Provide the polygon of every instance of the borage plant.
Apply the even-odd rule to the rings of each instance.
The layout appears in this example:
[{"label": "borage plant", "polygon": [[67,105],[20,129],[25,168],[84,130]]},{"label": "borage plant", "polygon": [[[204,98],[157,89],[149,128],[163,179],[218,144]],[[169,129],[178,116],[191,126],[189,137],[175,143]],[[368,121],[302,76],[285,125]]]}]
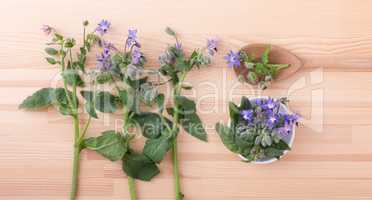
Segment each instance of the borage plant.
[{"label": "borage plant", "polygon": [[216,130],[225,146],[231,151],[240,155],[246,161],[260,163],[268,163],[280,158],[286,151],[290,150],[294,137],[294,130],[298,122],[299,115],[290,113],[286,105],[287,101],[285,98],[278,100],[271,98],[261,98],[249,99],[243,96],[240,106],[238,106],[231,102],[229,105],[230,119],[229,127],[219,123],[216,124]]},{"label": "borage plant", "polygon": [[[131,142],[134,138],[136,132],[135,125],[138,124],[142,125],[147,119],[151,119],[152,113],[142,112],[145,107],[150,107],[157,102],[161,106],[165,100],[163,94],[159,94],[155,85],[148,80],[148,76],[157,73],[152,70],[145,70],[144,67],[146,61],[144,56],[140,49],[140,44],[137,39],[137,30],[133,29],[129,29],[129,33],[124,45],[125,45],[122,52],[111,43],[103,39],[101,40],[100,45],[104,50],[97,56],[97,71],[91,74],[94,86],[92,90],[81,92],[87,103],[90,117],[97,117],[96,110],[106,113],[115,113],[120,107],[123,124],[122,131],[112,130],[104,131],[101,136],[88,138],[84,142],[84,147],[97,152],[111,161],[122,160],[122,168],[128,177],[128,183],[130,195],[132,200],[136,200],[137,198],[134,179],[148,181],[158,174],[159,170],[155,162],[142,152],[136,152],[131,146]],[[114,86],[112,92],[100,90],[104,86]],[[144,135],[148,137],[156,134],[145,128]]]},{"label": "borage plant", "polygon": [[173,37],[176,42],[174,45],[168,47],[166,51],[159,57],[159,62],[161,66],[160,70],[161,74],[168,78],[168,81],[172,89],[172,107],[167,107],[166,110],[169,116],[171,116],[171,120],[170,124],[164,116],[166,129],[158,139],[150,140],[146,143],[145,150],[148,145],[148,156],[155,160],[161,160],[169,149],[171,149],[172,155],[173,171],[176,199],[181,200],[184,196],[181,191],[177,151],[177,136],[179,132],[179,126],[182,126],[185,131],[191,135],[203,141],[207,141],[207,134],[199,117],[196,113],[196,106],[194,101],[182,95],[182,90],[188,90],[192,87],[183,83],[188,73],[192,70],[201,66],[210,64],[212,56],[217,52],[217,39],[209,39],[205,48],[195,50],[187,57],[178,38],[176,33],[171,29],[167,27],[166,33]]},{"label": "borage plant", "polygon": [[[85,86],[82,76],[87,74],[86,69],[86,63],[87,54],[93,45],[100,41],[99,35],[94,31],[90,33],[86,34],[87,20],[83,24],[84,26],[82,46],[78,49],[78,53],[73,54],[73,49],[76,45],[75,39],[66,37],[56,32],[52,27],[45,25],[43,26],[42,30],[48,35],[52,34],[52,41],[48,43],[45,51],[49,56],[45,58],[47,62],[52,65],[58,65],[61,72],[61,76],[63,80],[63,87],[58,87],[54,88],[50,87],[41,89],[37,91],[31,96],[27,97],[20,105],[18,108],[34,110],[45,108],[54,105],[62,115],[70,116],[73,122],[74,136],[73,135],[74,141],[72,181],[70,199],[74,200],[76,197],[78,186],[78,177],[79,171],[80,153],[83,148],[84,135],[85,135],[90,124],[90,118],[81,128],[79,121],[81,117],[82,113],[79,113],[79,106],[80,104],[78,100],[77,88]],[[91,107],[87,104],[88,109]]]},{"label": "borage plant", "polygon": [[279,71],[289,67],[289,64],[276,64],[270,63],[269,57],[271,46],[268,46],[263,53],[259,58],[255,57],[258,55],[249,54],[242,50],[235,53],[231,50],[225,57],[229,67],[236,68],[244,68],[240,71],[247,71],[247,73],[241,73],[238,78],[242,81],[246,81],[251,84],[257,85],[262,89],[266,89],[272,80],[274,80],[279,72]]},{"label": "borage plant", "polygon": [[[141,121],[138,121],[142,128],[144,136],[148,138],[144,147],[144,154],[156,162],[160,162],[171,148],[176,199],[181,200],[184,196],[181,191],[180,183],[179,168],[177,153],[177,136],[180,130],[180,125],[189,134],[203,141],[207,141],[207,134],[199,117],[196,113],[196,106],[194,101],[182,95],[183,90],[191,89],[191,86],[184,84],[184,80],[190,71],[201,66],[210,64],[212,56],[217,52],[217,39],[209,39],[205,48],[194,50],[189,57],[186,55],[178,38],[176,33],[171,29],[167,27],[166,32],[175,39],[176,43],[168,47],[164,53],[158,58],[161,65],[159,72],[165,77],[166,81],[154,84],[157,85],[169,84],[172,91],[172,107],[167,107],[166,110],[171,119],[169,119],[163,114],[164,102],[158,102],[160,110],[156,113],[146,113],[142,114]],[[154,127],[149,130],[148,127]]]},{"label": "borage plant", "polygon": [[[53,88],[44,88],[36,92],[31,96],[26,98],[19,107],[23,109],[42,109],[54,104],[61,114],[71,116],[73,120],[74,134],[74,148],[72,182],[70,200],[75,200],[78,188],[78,181],[80,152],[85,148],[95,151],[112,161],[122,160],[124,172],[128,175],[128,184],[132,200],[136,200],[136,193],[133,178],[148,181],[160,172],[156,163],[142,153],[137,153],[130,147],[130,143],[134,137],[130,127],[134,124],[140,122],[143,115],[139,108],[141,101],[150,106],[157,102],[164,102],[164,96],[158,93],[155,87],[148,81],[143,67],[145,59],[139,48],[135,30],[131,29],[127,38],[123,52],[119,51],[113,44],[102,39],[104,34],[110,29],[110,23],[103,19],[92,33],[86,34],[86,27],[89,23],[84,21],[83,45],[79,49],[78,53],[74,55],[72,49],[75,45],[75,40],[71,38],[66,38],[49,26],[43,26],[43,31],[48,35],[53,33],[52,41],[45,50],[49,57],[45,58],[51,65],[60,65],[63,87]],[[122,131],[109,130],[104,132],[98,137],[85,138],[86,133],[93,118],[98,118],[98,112],[107,113],[113,113],[122,108],[123,127]],[[97,56],[97,70],[86,70],[86,63],[87,54],[95,43],[103,48],[102,53]],[[85,100],[84,108],[89,118],[81,128],[79,121],[83,113],[79,113],[78,87],[87,87],[79,91],[81,95]],[[115,92],[111,92],[102,90],[105,85],[114,85]]]}]

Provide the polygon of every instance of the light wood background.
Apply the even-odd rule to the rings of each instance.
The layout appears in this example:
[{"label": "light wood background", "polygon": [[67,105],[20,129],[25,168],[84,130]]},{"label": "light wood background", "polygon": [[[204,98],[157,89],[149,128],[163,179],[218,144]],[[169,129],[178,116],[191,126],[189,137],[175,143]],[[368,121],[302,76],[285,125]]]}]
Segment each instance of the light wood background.
[{"label": "light wood background", "polygon": [[[204,45],[206,37],[217,36],[221,41],[220,51],[212,66],[193,72],[187,80],[196,87],[192,95],[197,100],[201,117],[208,127],[209,143],[203,143],[183,133],[179,138],[179,148],[183,190],[187,200],[240,200],[247,199],[308,200],[312,199],[325,200],[347,200],[372,199],[372,11],[372,0],[256,0],[202,1],[198,0],[160,1],[143,0],[123,1],[71,0],[57,1],[35,0],[1,0],[0,57],[0,200],[66,200],[69,192],[72,148],[72,130],[70,118],[63,117],[50,108],[47,112],[27,112],[18,110],[17,105],[36,89],[52,85],[58,68],[45,64],[43,49],[47,39],[40,31],[41,24],[50,24],[66,35],[80,37],[82,20],[88,19],[94,27],[103,17],[113,23],[108,37],[118,45],[123,44],[129,27],[138,27],[143,49],[151,66],[156,66],[157,56],[172,40],[162,32],[169,25],[179,32],[183,45],[189,49]],[[305,65],[294,77],[273,85],[261,95],[289,96],[291,109],[303,115],[303,125],[298,129],[293,149],[283,160],[269,165],[253,165],[240,162],[237,157],[226,150],[213,129],[214,124],[220,120],[227,121],[226,106],[232,95],[235,101],[242,95],[253,96],[261,93],[252,91],[250,87],[239,85],[231,69],[227,69],[223,57],[230,48],[236,50],[244,45],[259,42],[272,43],[288,49],[305,61]],[[79,200],[129,200],[126,178],[121,171],[120,163],[112,163],[91,152],[83,152]],[[149,183],[137,182],[139,198],[145,200],[173,200],[173,182],[169,156],[161,165],[161,174]],[[95,135],[114,126],[114,118],[100,116],[101,120],[95,121],[89,131],[89,135]],[[141,146],[142,140],[138,138],[136,145]],[[94,56],[90,63],[94,67]]]}]

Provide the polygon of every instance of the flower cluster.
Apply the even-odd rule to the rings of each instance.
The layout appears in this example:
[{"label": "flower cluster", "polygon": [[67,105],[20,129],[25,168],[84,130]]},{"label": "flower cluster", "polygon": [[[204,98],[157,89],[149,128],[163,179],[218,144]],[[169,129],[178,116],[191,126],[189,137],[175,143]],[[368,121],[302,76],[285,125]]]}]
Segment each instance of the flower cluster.
[{"label": "flower cluster", "polygon": [[270,63],[269,58],[269,54],[271,50],[271,46],[268,46],[262,54],[260,58],[256,58],[256,56],[252,54],[252,55],[247,54],[246,52],[242,50],[235,53],[235,52],[231,51],[225,56],[225,60],[226,60],[229,68],[241,68],[239,76],[240,80],[249,82],[251,84],[258,84],[259,88],[266,89],[270,82],[275,79],[276,75],[278,74],[280,70],[284,69],[290,66],[289,64],[276,64]]},{"label": "flower cluster", "polygon": [[[204,47],[200,50],[194,50],[194,51],[191,56],[192,65],[197,65],[197,66],[210,64],[211,62],[212,57],[217,53],[218,39],[216,38],[208,38],[207,41],[206,46]],[[166,32],[175,38],[176,39],[176,43],[172,46],[167,49],[164,53],[160,55],[158,60],[160,64],[160,65],[164,66],[165,65],[171,65],[175,63],[175,59],[178,57],[184,57],[184,53],[182,48],[182,44],[178,39],[176,34],[172,31],[170,32]]]},{"label": "flower cluster", "polygon": [[[46,60],[49,64],[59,66],[64,87],[43,88],[28,97],[20,104],[19,109],[41,109],[54,105],[60,113],[72,118],[74,130],[74,145],[72,181],[70,200],[75,200],[78,192],[78,184],[80,156],[80,152],[84,149],[95,151],[102,156],[111,161],[122,161],[122,170],[127,174],[130,199],[137,200],[134,179],[149,181],[160,173],[158,165],[166,155],[168,151],[172,152],[173,165],[178,170],[174,170],[176,194],[176,199],[181,200],[183,196],[180,187],[177,154],[177,137],[181,127],[191,135],[203,141],[207,141],[207,134],[199,117],[196,112],[195,102],[182,95],[182,90],[187,88],[183,83],[188,72],[197,67],[209,63],[211,58],[217,51],[217,39],[209,39],[206,47],[194,50],[190,56],[184,54],[181,44],[176,37],[176,33],[168,27],[167,32],[176,38],[176,44],[166,49],[170,57],[168,65],[163,66],[159,69],[151,69],[145,70],[145,58],[140,49],[141,45],[138,41],[136,29],[129,29],[124,45],[123,52],[112,43],[104,39],[104,35],[108,33],[112,23],[104,19],[90,32],[88,28],[88,21],[83,21],[83,41],[80,47],[74,38],[67,38],[48,25],[42,26],[42,31],[47,35],[52,35],[51,40],[45,49],[47,55]],[[120,130],[108,130],[96,137],[86,137],[93,118],[98,119],[101,113],[113,113],[121,111],[123,125]],[[87,68],[87,57],[96,44],[103,49],[96,57],[97,65],[95,70]],[[147,138],[142,151],[138,152],[131,147],[131,142],[138,130]],[[166,106],[165,95],[159,92],[163,84],[169,84],[172,89],[172,107]],[[168,81],[163,82],[150,76],[157,76],[161,74],[169,77]],[[107,90],[103,87],[95,87],[99,84],[111,84],[115,86],[112,90]],[[88,118],[80,127],[81,116],[86,114]],[[187,120],[188,124],[180,123]],[[85,84],[88,77],[89,84]],[[82,108],[86,112],[80,112]],[[149,112],[156,107],[155,111]],[[172,115],[167,111],[172,111]]]},{"label": "flower cluster", "polygon": [[254,161],[259,162],[264,161],[268,161],[272,159],[278,159],[288,150],[290,150],[290,141],[293,136],[294,129],[298,122],[299,118],[298,114],[291,114],[287,109],[285,104],[287,100],[283,99],[264,98],[250,99],[243,97],[240,106],[235,105],[232,101],[229,105],[231,122],[229,126],[224,125],[221,123],[216,123],[216,130],[225,146],[231,151],[244,157],[245,160],[249,162]]},{"label": "flower cluster", "polygon": [[[130,64],[135,65],[139,65],[144,62],[144,57],[141,51],[140,50],[140,44],[137,39],[137,30],[132,28],[128,30],[128,36],[125,43],[125,50],[124,54],[125,54],[129,55],[130,59]],[[112,70],[113,64],[112,58],[113,56],[112,52],[116,53],[120,51],[112,44],[112,43],[105,40],[101,40],[100,45],[103,49],[101,53],[96,56],[97,64],[97,69],[103,72]],[[102,20],[98,25],[96,29],[95,30],[103,36],[108,31],[110,27],[110,23],[106,20]],[[127,49],[129,49],[129,52],[127,52]]]},{"label": "flower cluster", "polygon": [[250,109],[246,109],[241,111],[241,115],[249,127],[259,127],[262,129],[264,129],[276,134],[281,137],[285,137],[291,134],[294,126],[297,122],[299,118],[299,114],[293,114],[287,113],[287,111],[281,107],[281,102],[272,98],[265,99],[257,99],[251,102],[252,106]]}]

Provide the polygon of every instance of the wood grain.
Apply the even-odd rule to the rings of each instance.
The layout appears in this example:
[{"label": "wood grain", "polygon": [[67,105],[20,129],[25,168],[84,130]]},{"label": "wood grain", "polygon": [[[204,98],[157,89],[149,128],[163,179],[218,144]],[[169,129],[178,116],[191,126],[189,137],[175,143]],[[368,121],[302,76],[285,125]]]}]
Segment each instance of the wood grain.
[{"label": "wood grain", "polygon": [[[205,45],[205,37],[216,36],[222,41],[219,52],[212,66],[194,72],[186,79],[196,88],[187,95],[197,100],[200,114],[208,129],[209,143],[202,143],[185,134],[179,136],[182,184],[187,200],[223,199],[236,200],[250,199],[307,200],[351,200],[372,199],[372,147],[371,142],[372,116],[372,15],[370,11],[372,1],[354,0],[317,0],[309,1],[287,0],[262,0],[200,1],[196,0],[164,1],[141,0],[135,1],[119,1],[65,0],[62,4],[58,1],[3,0],[1,5],[0,54],[0,200],[67,200],[70,181],[72,147],[71,120],[61,116],[52,109],[45,112],[26,112],[17,110],[17,106],[23,98],[39,88],[53,84],[58,68],[48,66],[43,59],[43,49],[46,38],[40,31],[40,24],[52,24],[65,34],[80,37],[81,23],[86,18],[94,24],[103,17],[110,20],[114,26],[107,38],[118,44],[122,44],[128,27],[137,27],[144,52],[149,60],[149,66],[156,66],[157,56],[172,40],[163,33],[164,27],[170,26],[179,32],[184,46],[189,49]],[[227,105],[230,100],[236,101],[243,95],[258,95],[287,96],[291,99],[290,108],[304,116],[303,125],[298,129],[293,149],[282,161],[264,166],[251,165],[239,161],[237,157],[226,150],[213,129],[214,124],[219,121],[227,121]],[[292,77],[277,83],[262,93],[252,90],[251,86],[238,84],[233,71],[227,68],[223,57],[230,48],[236,50],[249,43],[271,43],[286,48],[301,58],[306,65]],[[126,178],[121,171],[119,163],[112,163],[91,152],[83,151],[80,200],[129,200]],[[152,183],[137,182],[140,200],[173,200],[171,164],[169,156],[161,165],[161,174]],[[89,130],[89,135],[97,135],[101,131],[115,126],[115,117],[102,116]],[[88,63],[94,68],[94,54]],[[142,146],[143,138],[136,141],[138,147]]]}]

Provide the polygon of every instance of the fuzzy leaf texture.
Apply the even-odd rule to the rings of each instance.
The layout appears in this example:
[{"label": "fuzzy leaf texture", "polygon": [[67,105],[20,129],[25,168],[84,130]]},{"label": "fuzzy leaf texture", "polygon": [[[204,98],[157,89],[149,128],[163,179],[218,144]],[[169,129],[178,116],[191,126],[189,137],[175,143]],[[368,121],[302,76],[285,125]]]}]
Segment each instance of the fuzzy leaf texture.
[{"label": "fuzzy leaf texture", "polygon": [[48,48],[45,48],[45,52],[49,55],[53,56],[58,54],[58,51],[55,49],[50,47],[46,47]]},{"label": "fuzzy leaf texture", "polygon": [[96,93],[95,100],[95,108],[101,112],[106,113],[112,113],[116,111],[117,109],[117,100],[115,96],[108,92],[104,91],[100,91]]},{"label": "fuzzy leaf texture", "polygon": [[175,31],[170,28],[171,27],[166,27],[165,32],[169,35],[175,37],[176,35]]},{"label": "fuzzy leaf texture", "polygon": [[192,113],[188,114],[182,115],[180,122],[185,131],[191,135],[203,141],[207,141],[207,134],[199,117],[196,113]]},{"label": "fuzzy leaf texture", "polygon": [[275,158],[279,159],[281,155],[282,156],[283,155],[283,151],[281,150],[276,149],[271,147],[264,149],[264,153],[267,159],[268,158]]},{"label": "fuzzy leaf texture", "polygon": [[215,128],[221,139],[224,145],[231,151],[238,154],[239,148],[235,143],[234,138],[234,134],[232,130],[228,127],[220,123],[217,123],[215,127]]},{"label": "fuzzy leaf texture", "polygon": [[268,46],[265,50],[263,54],[262,55],[261,59],[263,64],[268,64],[269,62],[269,54],[271,50],[271,46]]},{"label": "fuzzy leaf texture", "polygon": [[[60,113],[64,115],[73,115],[74,113],[70,105],[64,88],[56,88],[54,92],[54,101],[56,104]],[[76,97],[74,100],[72,93],[72,92],[67,90],[67,93],[72,101],[76,101],[77,105],[78,104],[78,100]]]},{"label": "fuzzy leaf texture", "polygon": [[106,158],[112,161],[116,161],[122,159],[128,149],[126,138],[125,138],[118,133],[112,130],[108,131],[103,132],[101,136],[88,138],[89,139],[84,140],[84,144],[87,149],[93,150],[97,152]]},{"label": "fuzzy leaf texture", "polygon": [[143,113],[135,114],[132,119],[140,126],[143,136],[144,136],[151,139],[158,138],[161,134],[163,127],[162,121],[160,115],[156,113],[146,112]]},{"label": "fuzzy leaf texture", "polygon": [[86,101],[85,108],[89,115],[94,118],[98,118],[95,107],[94,100],[94,95],[92,91],[81,91],[81,95],[83,96]]},{"label": "fuzzy leaf texture", "polygon": [[145,155],[155,162],[160,162],[164,157],[168,151],[171,147],[172,144],[170,138],[164,137],[166,136],[162,136],[160,137],[155,139],[151,139],[147,140],[143,151]]},{"label": "fuzzy leaf texture", "polygon": [[154,162],[146,156],[142,154],[131,153],[124,156],[123,163],[123,171],[129,176],[133,178],[145,181],[149,181],[154,177],[160,172],[158,168]]},{"label": "fuzzy leaf texture", "polygon": [[68,69],[68,70],[63,71],[62,73],[62,77],[63,77],[65,81],[66,79],[67,84],[71,86],[75,85],[80,87],[84,86],[84,83],[77,71],[75,70]]},{"label": "fuzzy leaf texture", "polygon": [[128,89],[130,90],[123,90],[119,91],[119,94],[121,102],[125,108],[126,107],[129,110],[135,112],[135,113],[139,113],[139,104],[138,99],[136,95],[136,91],[132,89]]},{"label": "fuzzy leaf texture", "polygon": [[39,90],[35,92],[35,93],[28,97],[19,105],[19,109],[38,109],[47,107],[51,105],[52,105],[53,101],[54,92],[54,88],[43,88]]},{"label": "fuzzy leaf texture", "polygon": [[181,110],[182,111],[181,114],[192,113],[196,111],[196,106],[194,101],[187,98],[188,97],[180,96],[176,96],[175,98],[175,102],[177,105]]},{"label": "fuzzy leaf texture", "polygon": [[176,104],[178,108],[178,111],[180,115],[180,122],[185,131],[191,135],[203,141],[207,141],[207,135],[202,123],[199,117],[196,113],[196,106],[194,101],[187,98],[183,96],[176,96],[175,99]]}]

